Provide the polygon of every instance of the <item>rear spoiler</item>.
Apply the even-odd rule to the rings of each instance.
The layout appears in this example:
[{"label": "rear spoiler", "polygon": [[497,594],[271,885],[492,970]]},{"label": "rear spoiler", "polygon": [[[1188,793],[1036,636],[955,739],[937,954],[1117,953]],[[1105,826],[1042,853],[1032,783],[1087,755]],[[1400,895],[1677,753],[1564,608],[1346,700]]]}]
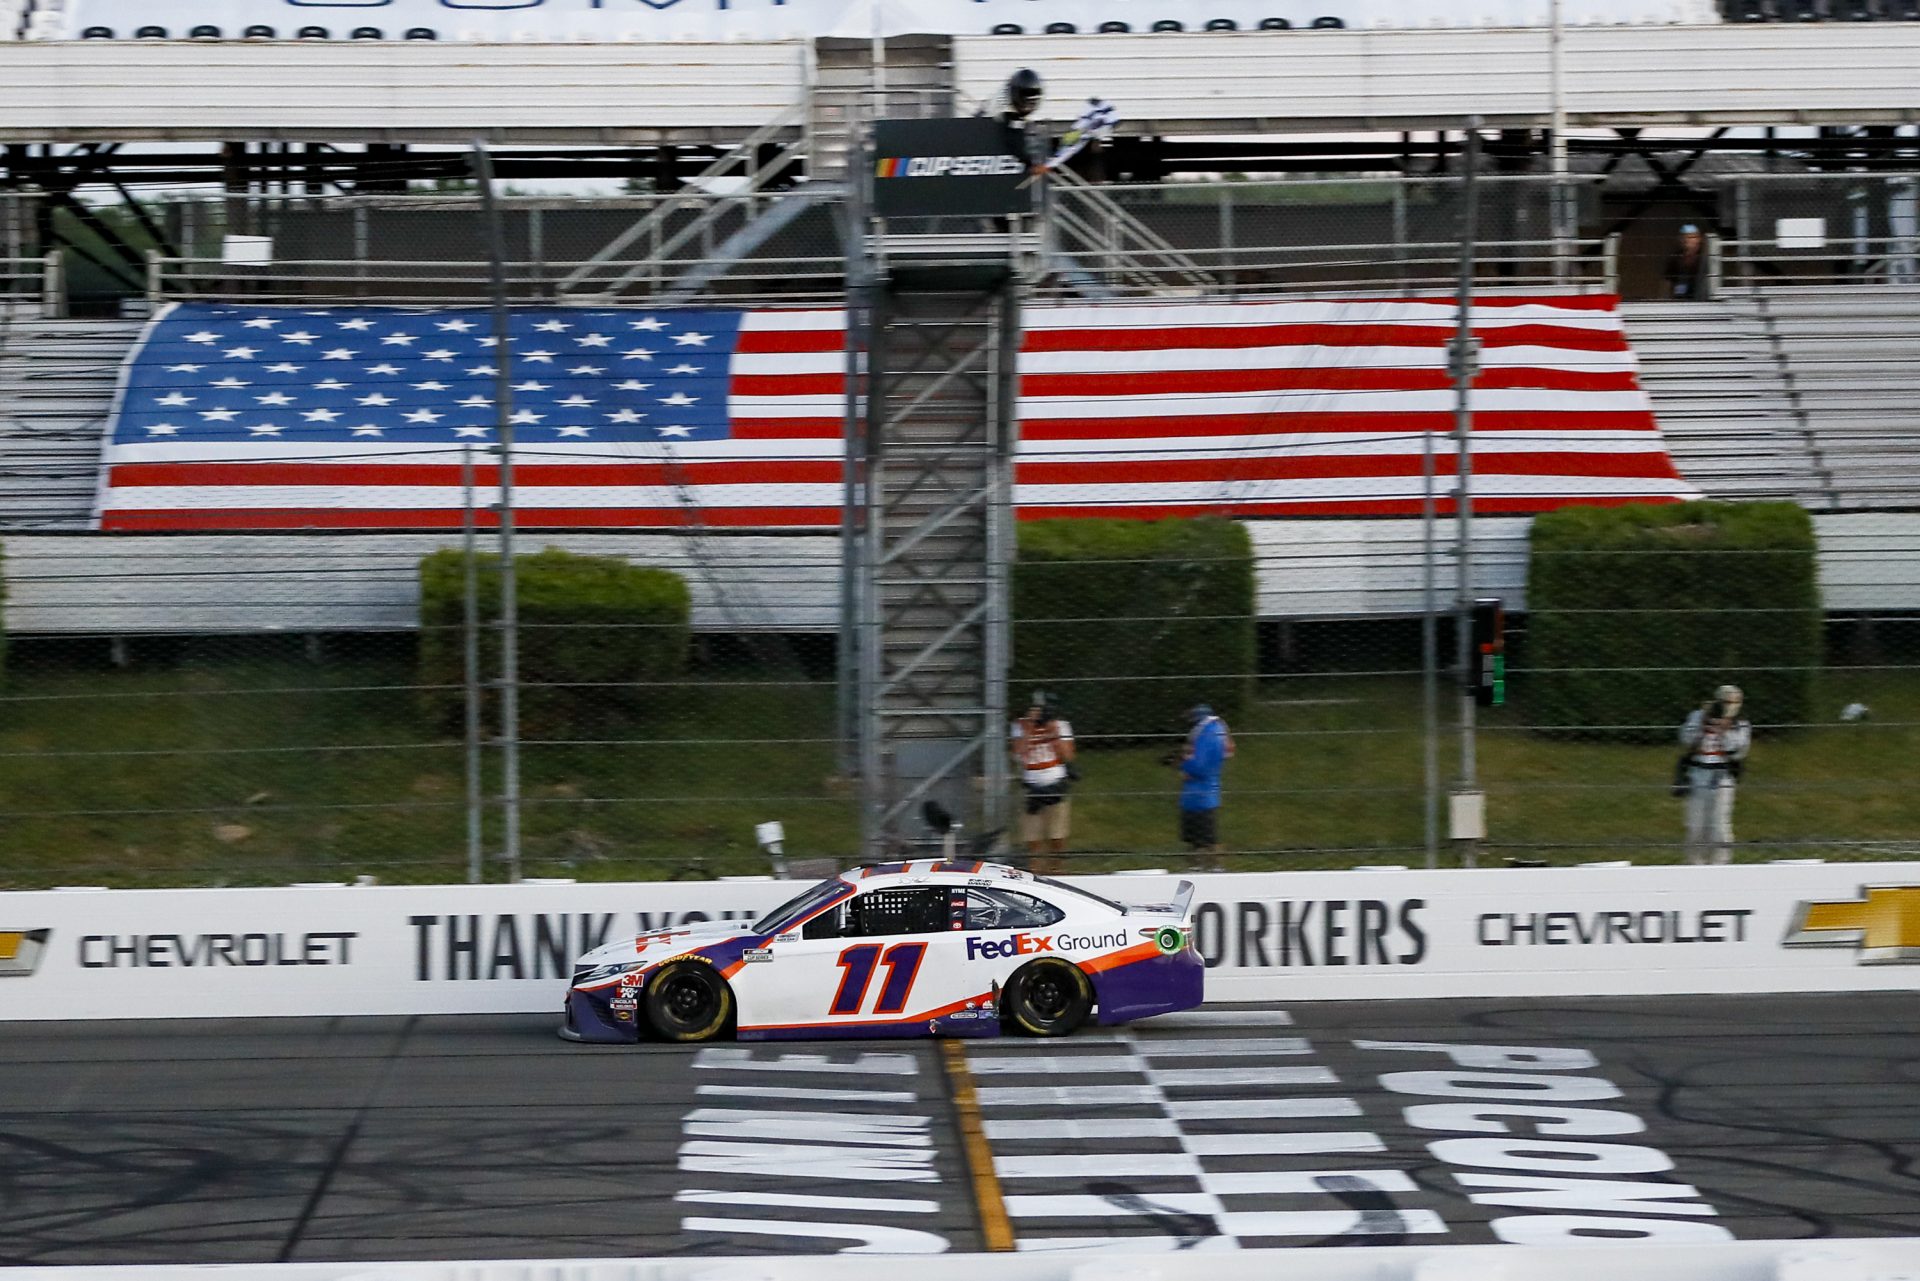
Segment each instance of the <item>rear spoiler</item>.
[{"label": "rear spoiler", "polygon": [[1119,904],[1123,912],[1129,914],[1136,912],[1171,915],[1182,921],[1186,919],[1195,894],[1195,888],[1192,882],[1184,879],[1177,882],[1174,898],[1168,902]]}]

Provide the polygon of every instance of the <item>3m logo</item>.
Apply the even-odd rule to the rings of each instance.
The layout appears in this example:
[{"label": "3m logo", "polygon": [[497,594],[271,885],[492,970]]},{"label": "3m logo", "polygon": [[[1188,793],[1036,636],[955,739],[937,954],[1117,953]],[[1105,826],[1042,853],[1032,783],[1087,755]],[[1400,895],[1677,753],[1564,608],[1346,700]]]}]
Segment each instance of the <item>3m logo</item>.
[{"label": "3m logo", "polygon": [[29,930],[0,930],[0,977],[27,977],[34,973],[51,934],[49,929]]},{"label": "3m logo", "polygon": [[1861,900],[1803,901],[1783,942],[1788,946],[1819,946],[1856,948],[1862,964],[1920,963],[1920,886],[1863,886]]}]

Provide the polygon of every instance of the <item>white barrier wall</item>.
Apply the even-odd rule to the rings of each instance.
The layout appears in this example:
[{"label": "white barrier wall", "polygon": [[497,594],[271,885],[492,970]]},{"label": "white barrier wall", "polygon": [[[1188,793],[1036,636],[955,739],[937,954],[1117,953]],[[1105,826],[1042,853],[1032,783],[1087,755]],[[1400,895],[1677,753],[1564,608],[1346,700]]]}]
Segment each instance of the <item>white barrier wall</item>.
[{"label": "white barrier wall", "polygon": [[[1628,1270],[1618,1245],[1572,1247],[1482,1246],[1416,1246],[1139,1255],[1073,1252],[912,1256],[912,1268],[921,1281],[1090,1281],[1274,1281],[1558,1281],[1827,1281],[1908,1281],[1920,1252],[1920,1240],[1888,1238],[1821,1242],[1764,1241],[1693,1245],[1632,1244]],[[357,1263],[28,1268],[0,1270],[11,1281],[363,1281],[776,1281],[896,1281],[902,1260],[851,1253],[788,1257]]]},{"label": "white barrier wall", "polygon": [[[1264,873],[1199,876],[1194,921],[1212,1000],[1337,1000],[1467,996],[1557,996],[1920,988],[1920,864],[1827,865]],[[625,934],[714,918],[750,920],[800,890],[785,882],[656,883],[0,893],[0,1019],[366,1015],[558,1011],[575,956]],[[1086,877],[1088,887],[1121,899],[1164,896],[1177,877]]]}]

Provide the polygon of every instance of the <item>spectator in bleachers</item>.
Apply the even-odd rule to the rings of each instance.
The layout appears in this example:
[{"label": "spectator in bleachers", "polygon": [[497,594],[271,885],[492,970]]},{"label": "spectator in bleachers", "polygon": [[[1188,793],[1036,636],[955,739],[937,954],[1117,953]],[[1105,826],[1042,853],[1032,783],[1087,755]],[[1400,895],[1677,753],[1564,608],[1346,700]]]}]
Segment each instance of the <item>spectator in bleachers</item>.
[{"label": "spectator in bleachers", "polygon": [[1708,259],[1705,237],[1696,224],[1686,224],[1681,227],[1673,251],[1666,261],[1664,273],[1671,299],[1696,299],[1705,296]]}]

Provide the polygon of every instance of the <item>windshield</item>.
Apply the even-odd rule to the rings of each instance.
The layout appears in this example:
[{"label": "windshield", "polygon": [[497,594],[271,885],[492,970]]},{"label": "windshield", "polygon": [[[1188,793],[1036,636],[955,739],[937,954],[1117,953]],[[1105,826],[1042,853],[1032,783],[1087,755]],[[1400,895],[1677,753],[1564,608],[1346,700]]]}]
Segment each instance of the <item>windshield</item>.
[{"label": "windshield", "polygon": [[1085,889],[1047,876],[1035,875],[1032,880],[1036,883],[1058,889],[1098,902],[1118,914],[1125,915],[1129,912],[1126,906]]},{"label": "windshield", "polygon": [[852,892],[852,887],[836,876],[822,881],[779,907],[753,925],[752,932],[760,934],[777,934],[791,929],[805,917]]}]

